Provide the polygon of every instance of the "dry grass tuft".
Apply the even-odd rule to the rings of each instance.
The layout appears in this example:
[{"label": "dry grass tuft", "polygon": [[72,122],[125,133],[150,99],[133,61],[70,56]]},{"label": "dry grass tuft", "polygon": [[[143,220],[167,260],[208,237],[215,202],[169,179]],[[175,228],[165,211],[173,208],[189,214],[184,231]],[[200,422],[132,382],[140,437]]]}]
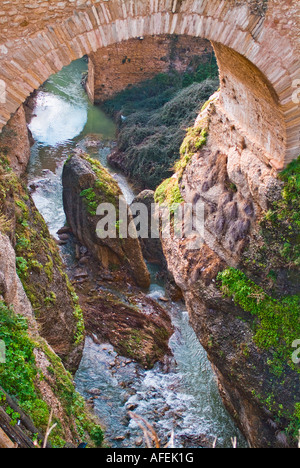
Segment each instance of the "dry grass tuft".
[{"label": "dry grass tuft", "polygon": [[143,431],[145,440],[147,447],[151,449],[156,448],[175,448],[174,445],[174,433],[173,430],[169,441],[165,446],[161,447],[161,442],[154,428],[143,418],[142,417],[131,412],[129,412],[129,415],[136,423],[141,429]]}]

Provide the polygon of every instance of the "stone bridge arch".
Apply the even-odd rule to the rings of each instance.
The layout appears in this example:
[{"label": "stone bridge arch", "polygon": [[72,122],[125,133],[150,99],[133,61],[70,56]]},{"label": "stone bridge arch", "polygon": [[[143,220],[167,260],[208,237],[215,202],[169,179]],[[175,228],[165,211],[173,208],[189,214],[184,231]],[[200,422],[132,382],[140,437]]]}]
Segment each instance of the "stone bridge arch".
[{"label": "stone bridge arch", "polygon": [[25,0],[13,3],[0,0],[0,129],[4,126],[31,92],[36,89],[52,75],[74,60],[108,45],[134,38],[164,34],[186,35],[209,39],[213,43],[219,64],[221,79],[220,103],[229,120],[234,122],[258,148],[258,153],[274,167],[279,170],[300,154],[300,95],[296,87],[300,85],[300,65],[299,61],[300,41],[299,25],[300,7],[299,0],[63,0],[59,2],[55,0],[29,2]]}]

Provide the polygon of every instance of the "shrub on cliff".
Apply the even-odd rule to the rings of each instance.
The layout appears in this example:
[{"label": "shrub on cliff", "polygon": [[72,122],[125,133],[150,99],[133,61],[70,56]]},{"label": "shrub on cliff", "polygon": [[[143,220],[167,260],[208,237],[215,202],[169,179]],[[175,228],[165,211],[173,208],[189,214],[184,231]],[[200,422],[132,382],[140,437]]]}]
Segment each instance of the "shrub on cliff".
[{"label": "shrub on cliff", "polygon": [[[300,244],[300,157],[288,166],[279,176],[283,183],[282,196],[276,201],[272,205],[261,221],[261,230],[258,245],[245,253],[246,260],[243,267],[247,273],[230,267],[218,275],[220,288],[225,296],[233,297],[235,303],[255,318],[252,327],[254,331],[254,342],[260,350],[266,350],[272,354],[268,362],[271,373],[281,379],[282,386],[289,381],[289,372],[300,373],[299,365],[292,358],[295,344],[300,338],[300,302],[299,283]],[[289,433],[296,439],[300,431],[299,392],[299,386],[295,391],[294,398],[295,402],[293,412],[286,410],[281,403],[276,402],[276,396],[270,395],[267,401],[259,397],[264,405],[268,405],[271,410],[277,413],[279,419],[287,421],[284,425]],[[253,276],[254,281],[247,276]]]},{"label": "shrub on cliff", "polygon": [[[150,284],[150,276],[143,258],[139,240],[134,236],[128,236],[128,231],[122,234],[122,225],[131,226],[132,218],[124,201],[124,210],[120,209],[120,198],[122,194],[116,181],[103,166],[100,162],[86,155],[75,156],[68,160],[64,167],[62,179],[63,183],[63,200],[67,221],[73,233],[82,245],[86,246],[95,259],[105,268],[122,265],[128,272],[139,286],[143,288],[148,288]],[[98,212],[97,207],[103,208],[103,204],[109,204],[109,210],[106,206],[106,211],[111,215],[110,222]]]},{"label": "shrub on cliff", "polygon": [[284,297],[279,300],[271,297],[260,287],[252,281],[248,279],[246,275],[237,269],[230,268],[219,274],[218,278],[221,282],[221,289],[224,294],[234,299],[235,303],[242,307],[244,311],[249,312],[257,319],[254,326],[255,330],[254,340],[260,349],[274,350],[274,360],[271,364],[275,372],[279,373],[288,362],[290,367],[300,373],[300,368],[292,362],[292,343],[300,337],[300,323],[299,319],[300,303],[300,296],[290,296]]}]

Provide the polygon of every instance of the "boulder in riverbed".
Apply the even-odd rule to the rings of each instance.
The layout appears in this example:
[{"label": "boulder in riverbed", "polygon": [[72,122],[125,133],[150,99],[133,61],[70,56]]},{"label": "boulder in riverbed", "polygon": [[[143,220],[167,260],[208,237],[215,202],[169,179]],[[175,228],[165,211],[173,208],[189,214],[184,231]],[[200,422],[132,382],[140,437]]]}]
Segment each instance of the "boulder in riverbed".
[{"label": "boulder in riverbed", "polygon": [[[126,222],[132,226],[132,217],[127,207],[127,219],[121,219],[119,207],[119,200],[122,194],[118,185],[105,168],[97,161],[86,155],[75,155],[66,162],[63,172],[63,200],[67,221],[74,235],[105,268],[112,268],[125,266],[131,274],[138,286],[148,288],[150,284],[150,276],[143,258],[141,247],[138,239],[132,236],[122,237],[119,231],[121,224]],[[116,234],[115,238],[110,236],[103,238],[104,236],[99,237],[97,233],[99,222],[103,217],[97,215],[98,205],[110,203],[115,208],[116,216]]]}]

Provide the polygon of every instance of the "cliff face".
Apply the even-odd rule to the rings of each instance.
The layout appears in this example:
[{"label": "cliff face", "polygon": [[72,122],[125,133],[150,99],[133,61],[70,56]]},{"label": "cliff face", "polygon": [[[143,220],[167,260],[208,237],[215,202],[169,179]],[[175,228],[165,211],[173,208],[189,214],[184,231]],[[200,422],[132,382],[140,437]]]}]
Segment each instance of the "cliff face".
[{"label": "cliff face", "polygon": [[[56,243],[51,237],[45,222],[37,210],[28,192],[23,178],[30,152],[30,143],[23,106],[21,107],[3,131],[0,140],[0,332],[0,340],[4,342],[6,349],[6,363],[0,364],[1,408],[1,417],[0,426],[10,423],[10,418],[4,410],[12,404],[20,414],[20,425],[14,430],[8,431],[10,439],[20,448],[34,447],[32,440],[38,433],[39,442],[43,439],[47,426],[51,409],[54,411],[54,421],[58,425],[49,439],[53,447],[63,447],[66,442],[75,444],[83,435],[93,445],[100,445],[103,439],[103,434],[101,429],[89,414],[82,398],[76,393],[72,378],[68,371],[75,372],[81,360],[85,334],[82,313],[75,292],[63,270],[63,266]],[[5,399],[2,391],[7,392],[9,396]]]},{"label": "cliff face", "polygon": [[[203,245],[197,250],[190,250],[190,241],[174,236],[163,239],[163,247],[170,271],[183,292],[190,315],[191,322],[215,369],[224,403],[239,425],[252,447],[279,447],[295,443],[291,434],[300,395],[299,375],[290,358],[292,351],[291,342],[281,335],[282,330],[275,330],[275,325],[280,319],[279,305],[270,308],[271,320],[266,326],[269,303],[266,298],[268,294],[278,299],[284,295],[299,294],[299,267],[288,260],[278,259],[275,252],[270,253],[261,233],[261,221],[266,217],[266,211],[280,203],[283,182],[279,180],[273,170],[262,161],[247,138],[236,127],[227,125],[223,109],[217,93],[197,120],[182,146],[177,175],[156,192],[157,200],[170,202],[170,196],[161,196],[162,192],[171,193],[176,183],[185,202],[193,204],[203,202],[205,212],[205,232]],[[242,278],[244,274],[262,288],[256,288],[252,282],[234,280],[222,283],[218,275],[229,267],[236,273],[236,278]],[[261,308],[260,304],[267,304],[258,319],[254,314]],[[287,353],[284,358],[279,350],[282,338],[284,342],[282,347]],[[278,252],[284,236],[278,233]],[[299,318],[299,306],[295,306],[296,325]],[[283,322],[288,321],[288,311],[281,318]],[[276,360],[278,368],[274,368]]]},{"label": "cliff face", "polygon": [[0,135],[0,147],[2,152],[7,155],[10,166],[15,172],[19,176],[25,172],[30,156],[30,143],[28,133],[24,106],[22,105],[12,117]]},{"label": "cliff face", "polygon": [[[16,263],[18,276],[21,280],[40,327],[40,332],[54,350],[62,359],[69,370],[76,371],[81,359],[83,346],[84,330],[82,315],[73,290],[63,270],[62,262],[55,242],[51,237],[45,222],[37,210],[25,186],[18,177],[5,166],[5,161],[2,161],[0,178],[2,214],[1,219],[1,231],[8,234],[16,255]],[[6,274],[5,283],[10,284],[10,274]],[[8,294],[15,290],[7,286]]]},{"label": "cliff face", "polygon": [[[45,434],[51,410],[55,413],[53,420],[57,425],[50,438],[51,446],[57,448],[62,448],[66,443],[75,444],[82,437],[87,437],[91,445],[100,445],[103,436],[101,429],[89,413],[82,398],[77,394],[70,374],[65,369],[61,361],[55,353],[53,349],[41,335],[40,327],[31,304],[25,292],[16,270],[16,256],[8,236],[0,234],[0,313],[1,319],[0,340],[4,342],[6,347],[6,364],[0,364],[1,416],[0,425],[18,448],[34,448],[33,440],[37,436],[39,445]],[[11,409],[11,405],[19,414],[20,424],[13,430],[7,430],[7,426],[2,426],[4,419],[10,428],[16,425],[5,412],[6,408]],[[56,321],[60,320],[61,342],[66,344],[63,317],[56,317]],[[4,399],[3,390],[9,394]],[[70,348],[64,350],[71,353]]]},{"label": "cliff face", "polygon": [[16,271],[16,260],[15,253],[8,237],[0,234],[0,288],[1,300],[3,300],[10,306],[12,306],[16,314],[20,314],[28,319],[31,328],[33,332],[37,333],[37,326],[30,303],[26,295],[21,282]]},{"label": "cliff face", "polygon": [[[84,333],[82,315],[79,305],[76,301],[74,292],[64,272],[58,249],[48,230],[44,220],[38,212],[22,179],[27,166],[30,154],[30,139],[27,128],[24,109],[22,105],[2,132],[0,140],[0,195],[1,209],[0,216],[1,222],[0,229],[3,234],[7,234],[15,251],[17,271],[39,324],[41,336],[46,339],[55,352],[61,357],[69,370],[76,371],[81,359]],[[15,293],[11,271],[4,274],[5,289],[8,295]],[[14,304],[15,300],[9,298],[9,304]],[[4,243],[2,250],[4,254],[6,248]]]}]

